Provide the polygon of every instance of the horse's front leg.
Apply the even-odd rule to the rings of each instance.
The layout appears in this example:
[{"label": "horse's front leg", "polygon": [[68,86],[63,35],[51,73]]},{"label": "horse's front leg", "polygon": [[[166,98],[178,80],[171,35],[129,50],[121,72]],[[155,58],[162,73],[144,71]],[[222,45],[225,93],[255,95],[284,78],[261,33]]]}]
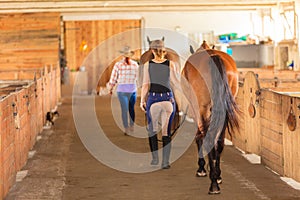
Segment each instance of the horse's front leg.
[{"label": "horse's front leg", "polygon": [[212,148],[210,152],[209,151],[208,155],[210,170],[210,175],[211,183],[208,194],[219,194],[220,192],[220,190],[218,182],[217,183],[218,178],[217,167],[216,169],[217,161],[217,155],[218,153],[216,149],[214,148]]}]

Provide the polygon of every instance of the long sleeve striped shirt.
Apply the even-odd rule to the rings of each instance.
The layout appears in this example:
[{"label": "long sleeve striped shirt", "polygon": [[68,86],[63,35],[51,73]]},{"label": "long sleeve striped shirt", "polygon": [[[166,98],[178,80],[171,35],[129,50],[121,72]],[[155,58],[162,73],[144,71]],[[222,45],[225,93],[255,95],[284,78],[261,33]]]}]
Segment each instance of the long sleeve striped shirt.
[{"label": "long sleeve striped shirt", "polygon": [[138,65],[136,61],[130,60],[130,65],[126,64],[125,59],[120,60],[122,61],[117,62],[114,66],[110,77],[109,84],[112,88],[117,84],[118,84],[117,91],[120,92],[132,92],[136,91],[136,86],[138,75]]}]

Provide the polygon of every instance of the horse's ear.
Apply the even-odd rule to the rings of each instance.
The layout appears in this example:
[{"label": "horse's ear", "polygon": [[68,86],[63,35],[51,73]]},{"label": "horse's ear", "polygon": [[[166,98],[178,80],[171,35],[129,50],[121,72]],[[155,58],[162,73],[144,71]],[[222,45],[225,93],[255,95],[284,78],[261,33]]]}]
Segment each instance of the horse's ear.
[{"label": "horse's ear", "polygon": [[215,49],[215,45],[214,46],[213,44],[212,49]]},{"label": "horse's ear", "polygon": [[165,37],[164,39],[164,35],[162,38],[162,41],[164,41]]},{"label": "horse's ear", "polygon": [[190,53],[193,54],[194,54],[195,51],[194,50],[191,44],[190,46]]},{"label": "horse's ear", "polygon": [[151,40],[150,40],[149,36],[147,36],[147,40],[149,45],[151,44]]}]

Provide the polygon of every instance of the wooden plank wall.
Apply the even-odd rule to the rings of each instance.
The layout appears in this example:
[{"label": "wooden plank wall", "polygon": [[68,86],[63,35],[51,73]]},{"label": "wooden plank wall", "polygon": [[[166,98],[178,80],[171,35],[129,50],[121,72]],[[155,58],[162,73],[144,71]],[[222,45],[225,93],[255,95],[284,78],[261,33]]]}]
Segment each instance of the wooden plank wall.
[{"label": "wooden plank wall", "polygon": [[283,124],[282,113],[282,106],[281,95],[270,91],[265,90],[261,90],[260,107],[261,110],[260,115],[261,127],[260,125],[261,143],[261,150],[262,162],[278,173],[283,175],[283,140],[282,136],[283,132],[282,128]]},{"label": "wooden plank wall", "polygon": [[[300,143],[300,109],[297,107],[300,106],[300,98],[283,95],[282,98],[282,107],[283,129],[283,146],[284,168],[284,175],[288,177],[292,177],[299,182],[300,182],[300,175],[299,171],[300,165],[300,153],[299,149]],[[296,117],[296,129],[292,132],[288,127],[286,122],[291,107]]]},{"label": "wooden plank wall", "polygon": [[[244,87],[242,86],[240,86],[238,90],[238,93],[236,97],[236,101],[238,105],[238,107],[241,112],[239,116],[239,124],[240,126],[239,131],[235,131],[233,135],[232,136],[232,142],[233,142],[235,146],[244,151],[246,148],[246,143],[247,137],[246,139],[245,123],[245,114],[248,114],[243,111],[245,111],[244,104]],[[229,138],[231,137],[226,137]]]},{"label": "wooden plank wall", "polygon": [[30,68],[28,69],[44,67],[44,65],[53,64],[57,65],[58,61],[59,51],[60,23],[60,13],[19,13],[17,14],[1,14],[0,17],[0,67],[0,71],[16,69],[16,70]]},{"label": "wooden plank wall", "polygon": [[[126,45],[130,46],[135,52],[135,59],[139,58],[141,53],[141,34],[140,30],[141,24],[141,20],[97,20],[95,21],[65,21],[65,50],[68,67],[72,70],[78,70],[80,66],[84,65],[86,70],[88,71],[89,89],[90,91],[101,78],[100,85],[104,86],[109,79],[109,78],[113,64],[120,58],[119,50],[123,48]],[[87,49],[82,48],[86,43]]]},{"label": "wooden plank wall", "polygon": [[[234,145],[247,153],[254,153],[260,155],[262,159],[262,163],[283,176],[291,177],[297,181],[300,181],[299,167],[300,165],[300,154],[299,150],[300,142],[300,107],[300,97],[294,97],[278,93],[279,92],[300,92],[299,87],[287,88],[294,84],[292,83],[284,83],[275,88],[259,88],[260,94],[258,99],[259,104],[255,106],[256,110],[256,114],[255,118],[249,117],[248,107],[251,97],[251,87],[253,97],[253,88],[264,84],[263,79],[256,83],[256,77],[253,71],[245,74],[244,83],[240,83],[239,91],[236,100],[243,114],[240,119],[241,127],[240,133],[235,133],[232,141]],[[292,131],[288,129],[287,120],[291,106],[296,117],[296,130]],[[288,76],[288,78],[298,73],[291,74],[293,73],[288,72]],[[282,73],[282,77],[287,76]]]},{"label": "wooden plank wall", "polygon": [[30,82],[29,85],[24,86],[18,91],[10,93],[0,100],[0,199],[4,199],[10,188],[12,187],[16,180],[16,174],[26,163],[29,150],[32,149],[36,141],[37,135],[43,130],[43,126],[45,123],[46,113],[51,110],[54,109],[57,104],[56,90],[60,90],[60,87],[55,87],[56,80],[50,77],[55,77],[57,73],[57,69],[49,72],[46,72],[44,76],[37,79],[36,82]]}]

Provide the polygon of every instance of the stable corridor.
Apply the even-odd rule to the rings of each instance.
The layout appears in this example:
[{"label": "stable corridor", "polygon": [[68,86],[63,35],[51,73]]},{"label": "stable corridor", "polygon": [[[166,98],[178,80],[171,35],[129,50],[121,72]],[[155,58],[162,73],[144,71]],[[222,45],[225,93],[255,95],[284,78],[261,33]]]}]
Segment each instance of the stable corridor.
[{"label": "stable corridor", "polygon": [[[207,194],[210,182],[208,177],[200,178],[195,176],[197,165],[197,154],[196,145],[193,141],[180,158],[171,164],[171,168],[167,170],[158,170],[142,173],[134,173],[122,172],[103,164],[91,155],[78,136],[73,119],[71,91],[63,89],[62,98],[62,104],[57,108],[60,115],[51,129],[45,130],[38,136],[38,140],[31,152],[32,156],[17,177],[27,173],[25,177],[14,184],[5,200],[14,200],[53,199],[57,200],[94,199],[122,199],[126,200],[137,199],[146,200],[154,199],[193,200],[201,199],[268,200],[300,200],[300,191],[293,188],[281,180],[279,176],[272,172],[262,165],[258,164],[250,164],[235,147],[229,145],[225,147],[221,160],[221,165],[223,181],[220,195],[212,196]],[[95,106],[98,119],[107,137],[112,143],[125,150],[138,153],[149,151],[148,142],[146,138],[135,137],[134,134],[141,136],[137,128],[132,136],[125,136],[118,127],[110,111],[111,102],[114,102],[116,97],[104,96],[95,98]],[[136,122],[139,126],[144,124],[144,116],[136,104]],[[176,134],[185,134],[190,135],[189,130],[192,125],[184,121],[183,128]],[[180,145],[174,144],[172,148],[171,154],[180,149]],[[114,162],[118,164],[118,160],[111,158]],[[118,104],[113,104],[117,111]],[[148,161],[143,164],[148,166]],[[114,113],[117,117],[120,113]]]}]

